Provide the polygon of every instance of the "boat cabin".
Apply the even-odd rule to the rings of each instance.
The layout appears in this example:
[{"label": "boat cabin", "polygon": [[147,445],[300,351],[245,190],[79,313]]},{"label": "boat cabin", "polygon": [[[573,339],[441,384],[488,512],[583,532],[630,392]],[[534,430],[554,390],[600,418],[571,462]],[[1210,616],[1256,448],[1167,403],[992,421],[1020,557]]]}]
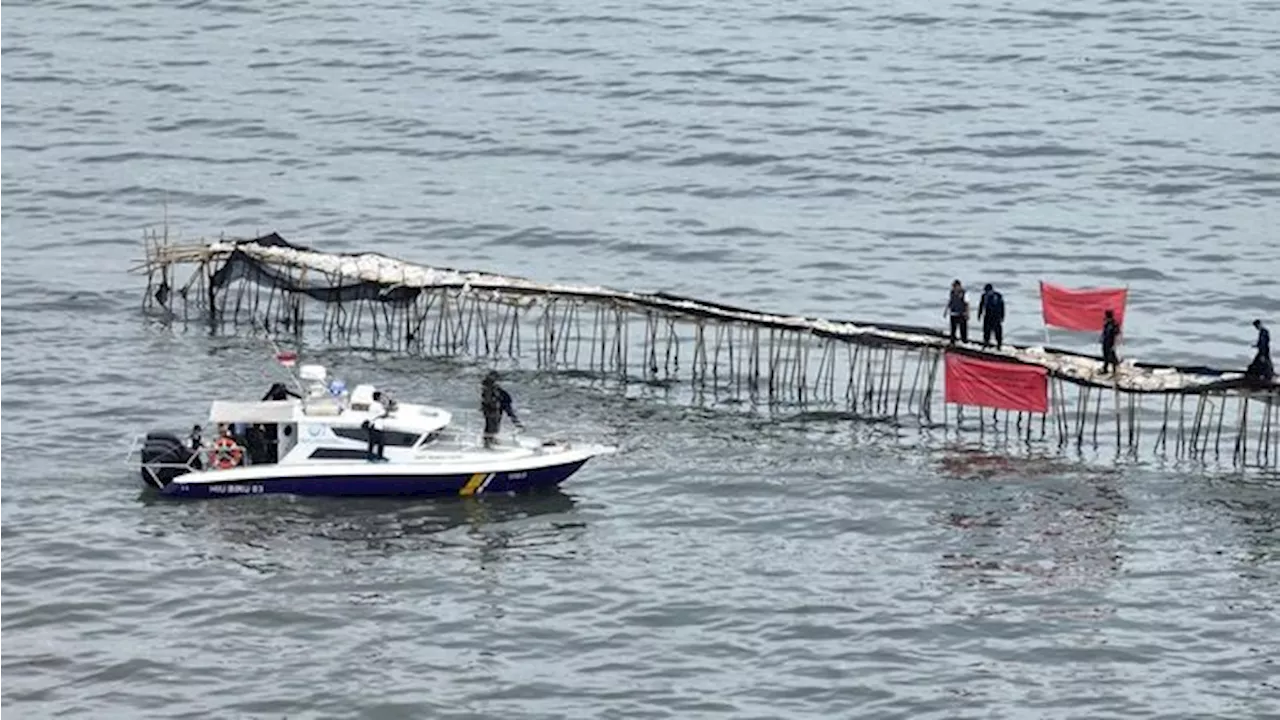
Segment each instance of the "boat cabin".
[{"label": "boat cabin", "polygon": [[226,430],[244,451],[238,463],[252,465],[323,460],[368,460],[370,423],[381,428],[384,457],[390,460],[409,458],[422,446],[431,442],[453,420],[449,411],[424,405],[391,403],[390,409],[374,399],[377,389],[371,385],[359,385],[349,394],[340,381],[329,382],[325,368],[317,365],[303,365],[298,376],[307,384],[302,394],[290,392],[285,398],[254,401],[213,401],[209,416],[215,439]]}]

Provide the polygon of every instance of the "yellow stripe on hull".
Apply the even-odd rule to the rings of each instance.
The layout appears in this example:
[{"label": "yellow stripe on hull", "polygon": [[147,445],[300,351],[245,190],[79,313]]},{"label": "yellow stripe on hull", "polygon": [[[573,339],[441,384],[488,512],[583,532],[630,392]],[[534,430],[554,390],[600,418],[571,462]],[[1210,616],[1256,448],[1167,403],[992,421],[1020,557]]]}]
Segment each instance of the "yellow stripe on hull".
[{"label": "yellow stripe on hull", "polygon": [[459,494],[462,496],[470,496],[476,493],[488,476],[487,474],[482,473],[478,473],[472,475],[464,486],[460,489]]}]

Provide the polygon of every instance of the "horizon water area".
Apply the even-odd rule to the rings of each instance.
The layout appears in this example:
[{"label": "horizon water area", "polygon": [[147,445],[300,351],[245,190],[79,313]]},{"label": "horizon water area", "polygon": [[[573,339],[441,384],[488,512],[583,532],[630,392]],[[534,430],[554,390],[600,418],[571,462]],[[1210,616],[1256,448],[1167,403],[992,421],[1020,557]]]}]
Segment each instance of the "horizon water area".
[{"label": "horizon water area", "polygon": [[[5,2],[0,37],[2,183],[1,396],[2,710],[17,718],[1280,718],[1280,478],[1261,474],[1043,451],[1013,452],[829,414],[772,414],[675,402],[564,374],[515,369],[503,377],[530,432],[611,442],[620,452],[591,462],[556,493],[452,501],[246,497],[184,504],[153,497],[123,458],[132,434],[202,421],[213,398],[260,396],[277,369],[262,338],[164,325],[142,311],[141,233],[165,224],[183,239],[272,232],[327,252],[375,251],[421,263],[703,298],[772,312],[939,326],[950,280],[1004,292],[1007,342],[1042,344],[1037,282],[1130,288],[1124,354],[1146,361],[1244,368],[1252,352],[1254,317],[1280,328],[1280,6],[1274,2],[886,3],[531,2],[90,2]],[[398,398],[473,410],[484,363],[404,357],[349,345],[303,348],[347,381],[385,384]],[[1096,337],[1053,332],[1052,344],[1092,351]]]}]

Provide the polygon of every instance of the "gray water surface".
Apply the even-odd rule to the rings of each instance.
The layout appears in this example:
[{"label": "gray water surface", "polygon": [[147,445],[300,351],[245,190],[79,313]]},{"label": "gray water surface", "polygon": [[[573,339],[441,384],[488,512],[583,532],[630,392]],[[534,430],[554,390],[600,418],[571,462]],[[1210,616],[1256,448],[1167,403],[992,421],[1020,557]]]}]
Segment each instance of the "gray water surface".
[{"label": "gray water surface", "polygon": [[[1263,717],[1280,715],[1280,486],[1274,478],[1204,475],[1148,463],[1084,464],[1057,455],[1007,457],[829,417],[770,418],[633,397],[578,379],[518,371],[507,381],[533,430],[616,442],[620,454],[591,463],[557,494],[463,502],[338,501],[260,498],[181,504],[153,500],[120,458],[129,433],[198,421],[213,396],[266,389],[262,341],[164,328],[140,314],[142,279],[125,272],[141,254],[140,232],[167,219],[185,237],[272,231],[327,250],[375,250],[427,263],[472,267],[542,279],[678,292],[780,312],[938,324],[949,280],[997,283],[1009,304],[1008,339],[1040,342],[1037,281],[1131,287],[1126,350],[1148,360],[1244,366],[1258,315],[1280,327],[1280,6],[1273,2],[893,3],[256,3],[6,3],[3,33],[3,708],[19,717],[644,717],[648,718]],[[472,408],[480,368],[333,348],[318,355],[349,378],[387,382],[402,397]],[[1054,344],[1089,347],[1093,339],[1054,334]]]}]

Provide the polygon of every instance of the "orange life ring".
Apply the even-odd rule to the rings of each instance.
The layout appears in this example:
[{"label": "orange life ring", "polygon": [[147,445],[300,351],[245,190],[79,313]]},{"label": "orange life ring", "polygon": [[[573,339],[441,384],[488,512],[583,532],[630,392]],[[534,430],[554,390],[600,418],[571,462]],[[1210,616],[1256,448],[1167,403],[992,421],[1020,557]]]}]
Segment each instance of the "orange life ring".
[{"label": "orange life ring", "polygon": [[225,436],[221,436],[215,441],[211,455],[211,462],[217,469],[229,469],[239,465],[242,458],[242,451],[232,438]]}]

